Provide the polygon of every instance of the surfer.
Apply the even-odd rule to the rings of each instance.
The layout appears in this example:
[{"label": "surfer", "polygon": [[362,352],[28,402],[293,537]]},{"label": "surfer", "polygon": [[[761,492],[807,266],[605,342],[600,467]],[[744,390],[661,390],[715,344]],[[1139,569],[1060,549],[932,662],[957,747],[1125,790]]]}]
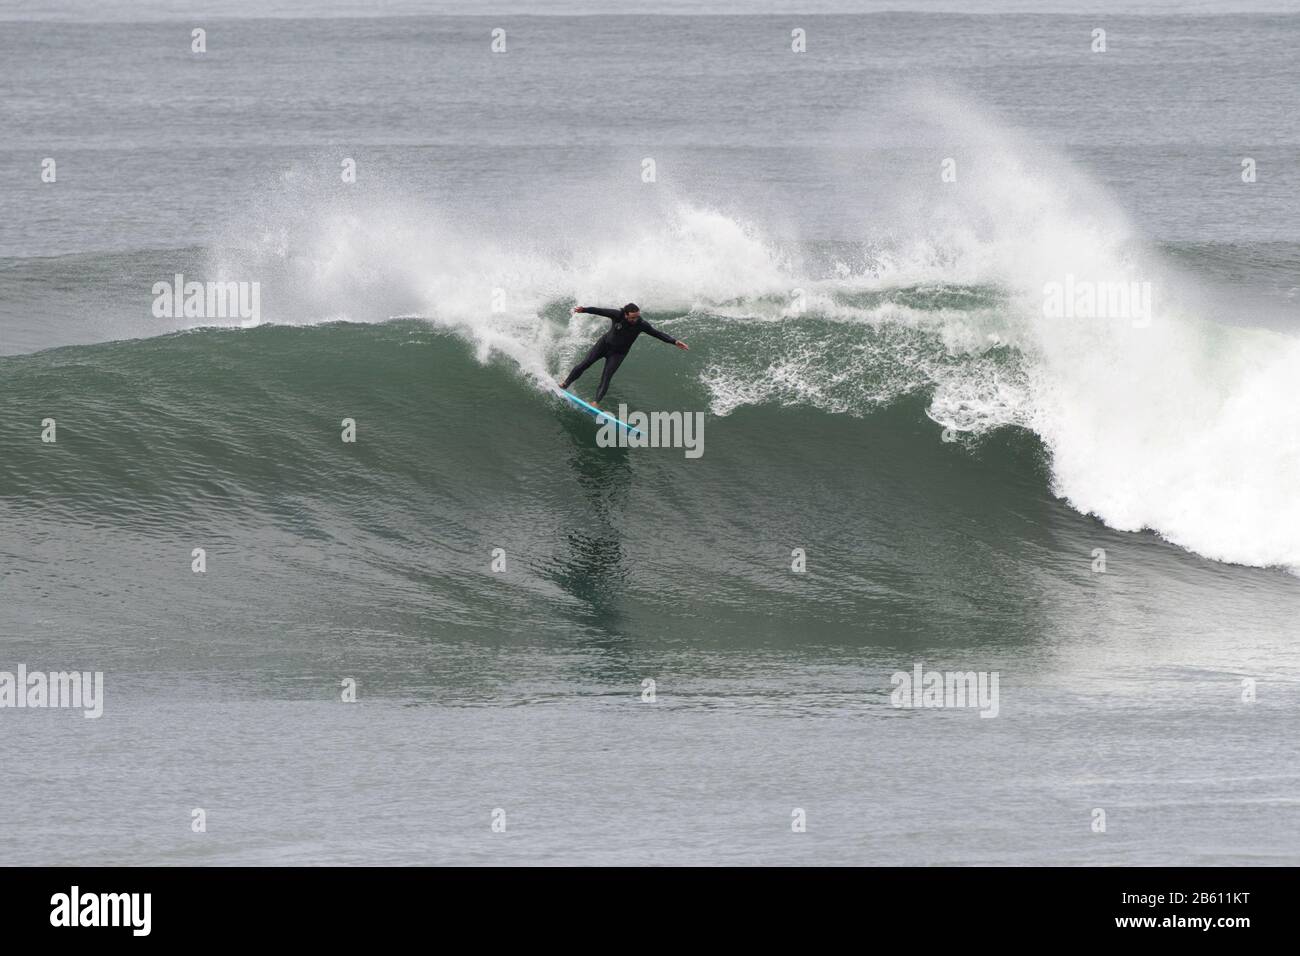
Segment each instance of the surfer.
[{"label": "surfer", "polygon": [[688,350],[688,346],[683,342],[655,328],[646,320],[642,319],[639,307],[632,302],[619,309],[609,309],[579,306],[572,309],[574,313],[596,314],[610,319],[612,325],[609,331],[593,345],[583,360],[574,367],[559,387],[565,390],[601,357],[605,360],[599,386],[592,404],[596,405],[605,395],[611,380],[639,335],[643,332],[683,350]]}]

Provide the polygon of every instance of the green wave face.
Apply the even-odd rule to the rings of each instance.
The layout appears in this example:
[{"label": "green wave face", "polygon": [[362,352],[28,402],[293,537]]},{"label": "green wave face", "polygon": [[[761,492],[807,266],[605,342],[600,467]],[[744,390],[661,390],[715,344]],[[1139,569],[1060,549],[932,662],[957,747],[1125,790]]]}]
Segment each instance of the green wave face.
[{"label": "green wave face", "polygon": [[[601,448],[593,424],[499,358],[481,365],[464,340],[410,319],[382,324],[200,331],[147,340],[67,348],[0,360],[10,399],[0,432],[0,526],[33,571],[6,578],[9,600],[36,602],[43,587],[59,587],[67,613],[88,615],[133,580],[133,616],[186,592],[184,621],[241,626],[300,615],[428,634],[452,641],[474,634],[502,640],[561,633],[564,628],[674,642],[673,621],[710,621],[693,640],[727,645],[808,640],[833,645],[1032,640],[1079,617],[1057,609],[1090,600],[1092,550],[1102,546],[1173,605],[1177,594],[1156,586],[1170,575],[1193,581],[1221,567],[1147,536],[1112,532],[1054,497],[1046,450],[1031,432],[1014,426],[951,442],[927,415],[931,393],[891,370],[901,352],[923,356],[937,368],[961,365],[924,336],[882,331],[848,338],[844,323],[804,324],[806,342],[863,370],[862,354],[883,356],[874,374],[822,392],[823,405],[860,405],[852,416],[776,393],[717,414],[710,375],[654,341],[637,344],[610,397],[635,409],[699,412],[705,415],[704,455],[692,460],[675,448]],[[713,364],[765,360],[776,338],[796,334],[776,323],[729,352],[720,319],[679,320]],[[229,577],[225,585],[189,594],[189,553],[200,545]],[[818,566],[815,577],[791,574],[795,548]],[[57,443],[39,440],[46,417],[57,421]],[[496,548],[507,558],[509,579],[490,569]],[[343,442],[344,419],[355,421],[356,442]],[[1265,578],[1288,601],[1285,579]],[[1015,373],[1014,355],[993,359]]]}]

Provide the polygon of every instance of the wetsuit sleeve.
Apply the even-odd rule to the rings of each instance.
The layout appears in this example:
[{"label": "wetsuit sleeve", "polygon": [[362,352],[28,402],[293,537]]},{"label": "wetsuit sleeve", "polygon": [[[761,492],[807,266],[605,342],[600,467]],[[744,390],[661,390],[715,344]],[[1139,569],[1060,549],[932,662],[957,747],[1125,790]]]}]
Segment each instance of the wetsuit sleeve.
[{"label": "wetsuit sleeve", "polygon": [[606,309],[594,307],[584,307],[584,314],[588,314],[599,315],[611,320],[615,321],[623,317],[622,311],[617,309]]},{"label": "wetsuit sleeve", "polygon": [[640,322],[643,332],[664,342],[675,345],[677,341],[675,337],[659,330],[652,326],[649,322],[642,318]]}]

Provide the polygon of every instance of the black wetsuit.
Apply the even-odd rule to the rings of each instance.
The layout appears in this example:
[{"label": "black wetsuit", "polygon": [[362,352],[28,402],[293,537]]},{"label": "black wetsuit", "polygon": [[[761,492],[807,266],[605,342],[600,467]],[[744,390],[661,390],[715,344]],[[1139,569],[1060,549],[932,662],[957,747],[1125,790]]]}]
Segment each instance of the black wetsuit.
[{"label": "black wetsuit", "polygon": [[643,332],[669,344],[676,344],[676,338],[655,328],[643,317],[636,322],[628,322],[620,309],[584,308],[584,314],[600,315],[609,319],[613,323],[609,331],[591,347],[585,358],[574,367],[567,377],[565,387],[578,379],[594,362],[603,357],[605,361],[599,386],[594,401],[598,402],[604,397],[611,379],[639,335]]}]

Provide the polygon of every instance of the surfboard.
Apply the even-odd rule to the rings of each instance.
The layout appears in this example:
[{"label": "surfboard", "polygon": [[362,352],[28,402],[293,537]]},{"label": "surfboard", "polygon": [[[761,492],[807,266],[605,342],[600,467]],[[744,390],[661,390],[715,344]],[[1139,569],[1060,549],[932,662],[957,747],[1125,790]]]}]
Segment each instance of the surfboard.
[{"label": "surfboard", "polygon": [[598,424],[603,424],[607,421],[615,423],[619,428],[631,434],[641,436],[641,432],[636,428],[622,421],[611,414],[592,405],[557,385],[552,385],[555,393],[568,401],[577,408],[591,414]]}]

